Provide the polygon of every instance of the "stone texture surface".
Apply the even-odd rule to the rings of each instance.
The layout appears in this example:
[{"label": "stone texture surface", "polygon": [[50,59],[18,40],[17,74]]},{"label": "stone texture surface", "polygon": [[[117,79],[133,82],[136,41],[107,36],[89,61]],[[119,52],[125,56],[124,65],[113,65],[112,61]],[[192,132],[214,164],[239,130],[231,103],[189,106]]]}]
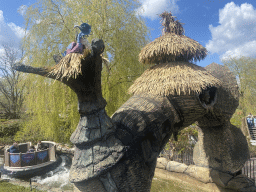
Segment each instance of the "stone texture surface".
[{"label": "stone texture surface", "polygon": [[71,182],[77,182],[89,179],[89,178],[93,178],[99,175],[111,167],[122,158],[124,148],[121,143],[114,135],[109,135],[105,140],[100,140],[96,143],[79,146],[76,146],[75,153],[73,158],[69,176]]},{"label": "stone texture surface", "polygon": [[209,72],[215,77],[221,80],[222,82],[222,86],[218,87],[217,96],[217,101],[214,107],[213,113],[209,116],[215,117],[215,121],[209,121],[209,119],[206,119],[205,123],[208,123],[209,126],[218,125],[220,121],[222,123],[221,124],[231,118],[239,104],[239,93],[238,86],[235,75],[229,70],[227,66],[220,65],[215,63],[213,63],[209,65],[204,68]]},{"label": "stone texture surface", "polygon": [[[178,162],[172,161],[168,161],[167,166],[166,172],[167,171],[174,174],[178,174],[181,179],[182,177],[182,182],[190,181],[192,180],[191,178],[195,179],[197,182],[201,183],[200,185],[208,186],[209,191],[220,192],[229,192],[233,191],[244,192],[256,192],[256,187],[253,181],[250,179],[245,175],[239,175],[235,177],[233,175],[209,168],[205,167],[201,167],[194,165],[190,165],[188,166],[184,164]],[[163,166],[166,162],[164,158],[158,158],[158,162],[161,166],[157,167],[156,170],[164,170]],[[176,178],[172,178],[172,180],[176,180]],[[155,173],[155,175],[159,175],[156,172]],[[209,184],[207,185],[204,184]]]},{"label": "stone texture surface", "polygon": [[156,166],[157,168],[166,169],[168,162],[169,161],[165,158],[161,157],[162,158],[158,158],[157,161],[157,165]]},{"label": "stone texture surface", "polygon": [[88,181],[84,181],[79,183],[74,183],[74,190],[72,191],[77,192],[102,192],[106,191],[102,183],[99,179],[95,178]]},{"label": "stone texture surface", "polygon": [[229,181],[227,185],[227,189],[228,188],[236,190],[245,190],[246,188],[248,189],[250,187],[254,186],[254,182],[245,175],[239,175]]},{"label": "stone texture surface", "polygon": [[212,179],[212,181],[222,187],[226,187],[228,183],[233,177],[233,176],[227,173],[224,173],[216,170],[212,170],[210,174],[210,176]]},{"label": "stone texture surface", "polygon": [[169,161],[166,168],[168,171],[179,172],[179,173],[183,173],[187,170],[188,166],[182,163],[177,162],[173,161]]},{"label": "stone texture surface", "polygon": [[195,165],[189,165],[186,171],[184,172],[187,174],[191,176],[192,177],[196,178],[196,179],[205,183],[209,183],[212,182],[212,179],[210,175],[212,170],[213,169],[203,167],[199,167]]},{"label": "stone texture surface", "polygon": [[239,189],[238,192],[256,192],[256,187],[255,186],[251,186],[251,187]]},{"label": "stone texture surface", "polygon": [[73,155],[74,153],[75,148],[73,146],[72,148],[66,144],[57,143],[56,146],[56,151],[59,152],[64,153],[68,153]]},{"label": "stone texture surface", "polygon": [[246,139],[241,130],[234,126],[229,123],[223,124],[225,125],[214,127],[205,126],[200,126],[198,137],[198,141],[194,148],[193,156],[193,160],[196,165],[203,167],[207,167],[222,171],[223,172],[228,172],[235,173],[240,170],[241,170],[245,163],[249,158],[249,154],[248,145]]}]

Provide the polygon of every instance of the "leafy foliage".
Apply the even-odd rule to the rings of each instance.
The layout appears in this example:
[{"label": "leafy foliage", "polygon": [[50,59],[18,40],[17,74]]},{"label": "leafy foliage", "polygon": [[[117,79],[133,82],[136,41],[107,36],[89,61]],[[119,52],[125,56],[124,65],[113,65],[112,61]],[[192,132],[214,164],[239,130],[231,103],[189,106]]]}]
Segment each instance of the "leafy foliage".
[{"label": "leafy foliage", "polygon": [[193,124],[188,127],[183,129],[178,133],[177,137],[177,141],[176,142],[173,135],[172,135],[169,141],[166,145],[164,149],[164,152],[167,154],[172,154],[176,153],[179,154],[187,152],[189,152],[193,149],[194,145],[195,144],[191,143],[190,136],[193,136],[196,140],[198,137],[198,133],[197,126],[194,124]]},{"label": "leafy foliage", "polygon": [[236,110],[231,119],[230,120],[231,124],[232,124],[237,127],[240,128],[242,124],[242,118],[245,116],[242,110],[240,109],[236,109]]},{"label": "leafy foliage", "polygon": [[[66,0],[39,0],[27,9],[25,17],[26,24],[26,28],[29,32],[24,39],[23,43],[25,51],[24,61],[26,65],[30,65],[34,67],[49,67],[55,65],[52,55],[64,52],[69,43],[75,40],[75,33],[74,24],[80,25],[82,21],[89,23],[92,27],[92,35],[88,38],[89,42],[94,38],[104,39],[105,47],[104,57],[108,57],[110,61],[108,65],[103,67],[102,78],[103,97],[107,100],[108,104],[106,108],[108,114],[110,115],[123,103],[127,100],[129,96],[126,92],[133,80],[141,74],[144,70],[143,66],[139,64],[137,57],[142,46],[146,45],[148,32],[143,20],[135,14],[135,10],[139,5],[136,1],[124,0],[120,1],[110,0],[101,0],[97,1],[81,0],[72,1]],[[21,132],[16,137],[21,139],[25,136],[43,137],[58,142],[63,141],[67,142],[69,137],[76,127],[79,120],[79,115],[77,109],[77,99],[75,94],[66,86],[59,82],[50,80],[46,78],[32,75],[28,75],[26,82],[29,94],[26,98],[27,111],[31,116],[30,120],[26,122]],[[59,116],[65,116],[65,121]],[[35,136],[30,134],[36,132]]]},{"label": "leafy foliage", "polygon": [[224,65],[228,66],[231,71],[235,74],[238,80],[240,96],[239,101],[239,108],[243,113],[243,115],[250,114],[248,113],[256,114],[256,96],[255,98],[256,90],[256,75],[255,77],[256,71],[256,59],[248,57],[243,57],[239,58],[230,58],[229,60],[225,60],[223,61]]},{"label": "leafy foliage", "polygon": [[5,137],[14,136],[16,133],[20,128],[22,124],[22,121],[18,120],[11,120],[7,121],[1,122],[0,127],[0,137]]},{"label": "leafy foliage", "polygon": [[15,134],[21,129],[23,122],[23,120],[19,119],[13,119],[9,120],[5,119],[0,119],[0,144],[12,144],[14,141]]}]

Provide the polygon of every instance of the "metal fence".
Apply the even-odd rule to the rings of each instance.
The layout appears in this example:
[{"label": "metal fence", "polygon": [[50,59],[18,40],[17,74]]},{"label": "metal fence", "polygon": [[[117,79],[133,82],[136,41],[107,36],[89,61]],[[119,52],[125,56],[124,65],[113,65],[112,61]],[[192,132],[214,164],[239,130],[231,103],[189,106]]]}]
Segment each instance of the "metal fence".
[{"label": "metal fence", "polygon": [[187,165],[189,165],[194,164],[193,159],[193,151],[192,151],[181,153],[174,152],[174,153],[171,151],[163,150],[160,155],[162,157],[164,157],[168,159],[168,160],[175,161],[186,164]]},{"label": "metal fence", "polygon": [[193,153],[191,152],[188,153],[174,154],[172,158],[172,161],[175,161],[186,164],[186,165],[190,165],[193,164],[194,166],[193,157]]},{"label": "metal fence", "polygon": [[242,174],[246,175],[247,177],[253,180],[254,180],[255,185],[256,184],[255,179],[255,172],[256,168],[255,170],[256,162],[256,158],[251,158],[247,161],[246,162],[243,168],[242,169]]}]

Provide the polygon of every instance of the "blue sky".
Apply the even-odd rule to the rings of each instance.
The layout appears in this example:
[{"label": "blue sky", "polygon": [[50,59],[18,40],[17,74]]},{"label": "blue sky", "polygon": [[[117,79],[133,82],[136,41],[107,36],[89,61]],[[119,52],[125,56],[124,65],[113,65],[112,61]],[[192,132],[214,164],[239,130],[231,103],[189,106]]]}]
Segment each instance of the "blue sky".
[{"label": "blue sky", "polygon": [[[146,25],[150,28],[152,41],[161,35],[161,27],[158,15],[165,11],[171,11],[177,19],[184,23],[185,35],[197,41],[205,47],[206,47],[209,52],[208,56],[202,61],[196,63],[203,67],[213,62],[222,64],[221,60],[227,58],[237,56],[245,56],[256,57],[256,0],[237,0],[233,1],[221,0],[139,0],[141,4],[141,8],[137,10],[146,20]],[[0,45],[6,42],[11,42],[14,46],[18,46],[18,43],[24,35],[24,21],[22,15],[26,9],[26,7],[31,5],[37,1],[35,0],[0,0]],[[0,46],[0,54],[2,51],[2,47]]]}]

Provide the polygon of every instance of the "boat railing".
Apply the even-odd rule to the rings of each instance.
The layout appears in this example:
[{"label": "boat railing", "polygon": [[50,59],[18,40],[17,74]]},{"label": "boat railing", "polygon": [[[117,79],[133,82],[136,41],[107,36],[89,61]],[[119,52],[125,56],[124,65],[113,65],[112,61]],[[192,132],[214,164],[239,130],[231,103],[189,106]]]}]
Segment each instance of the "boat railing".
[{"label": "boat railing", "polygon": [[56,146],[52,143],[48,143],[49,145],[45,147],[50,147],[44,150],[38,151],[37,151],[30,153],[31,152],[25,153],[21,153],[23,152],[17,153],[11,153],[6,150],[4,155],[5,157],[5,166],[14,167],[22,167],[36,165],[44,163],[50,161],[55,161],[56,159],[55,153],[56,149]]}]

